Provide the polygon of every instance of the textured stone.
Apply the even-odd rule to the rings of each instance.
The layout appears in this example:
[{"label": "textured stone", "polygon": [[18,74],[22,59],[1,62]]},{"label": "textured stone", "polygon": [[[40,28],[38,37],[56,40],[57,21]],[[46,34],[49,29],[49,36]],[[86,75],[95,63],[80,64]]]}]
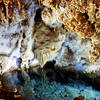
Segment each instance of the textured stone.
[{"label": "textured stone", "polygon": [[[11,71],[17,69],[33,67],[39,65],[43,66],[48,60],[52,60],[54,58],[61,47],[61,45],[64,41],[65,40],[65,36],[66,30],[61,26],[63,25],[59,24],[55,26],[57,27],[51,28],[44,24],[42,20],[41,19],[41,8],[36,4],[32,0],[30,1],[27,0],[22,2],[23,1],[17,0],[19,1],[11,1],[7,0],[9,1],[4,1],[0,4],[5,6],[2,8],[4,9],[4,7],[9,7],[11,6],[12,8],[8,9],[9,8],[5,8],[7,17],[5,16],[1,18],[0,33],[0,73],[5,73],[3,72]],[[8,20],[10,17],[15,19],[10,24]],[[13,7],[16,5],[17,5],[14,9]],[[2,12],[1,15],[5,13],[3,12]],[[19,4],[16,4],[17,2]],[[9,5],[10,3],[10,6],[7,6]],[[5,20],[6,22],[3,21]],[[12,11],[9,11],[10,10]]]},{"label": "textured stone", "polygon": [[25,100],[25,99],[19,92],[17,88],[15,88],[15,90],[10,89],[7,87],[3,85],[5,84],[2,84],[1,80],[0,83],[1,81],[0,88],[0,99],[3,100],[7,99],[7,100],[11,99],[16,100]]},{"label": "textured stone", "polygon": [[[71,32],[76,32],[79,36],[83,38],[87,38],[90,39],[91,43],[92,43],[90,48],[89,55],[89,60],[92,62],[96,62],[100,55],[100,45],[99,41],[100,41],[99,39],[100,35],[100,15],[99,17],[100,13],[100,0],[76,0],[78,1],[74,0],[47,0],[49,1],[45,0],[41,0],[41,5],[42,3],[45,7],[46,6],[43,10],[42,16],[43,16],[42,18],[45,23],[49,25],[50,25],[50,22],[52,19],[53,23],[52,21],[51,25],[56,23],[57,22],[63,23],[68,31]],[[99,49],[94,50],[91,48],[95,48],[95,47]],[[88,50],[87,51],[88,53]]]},{"label": "textured stone", "polygon": [[36,56],[39,61],[41,66],[43,67],[43,66],[48,60],[52,60],[56,55],[59,50],[60,50],[61,46],[65,39],[65,36],[66,30],[61,27],[51,28],[50,28],[44,24],[42,23],[37,24],[35,26],[36,32],[34,33],[35,45],[35,50]]},{"label": "textured stone", "polygon": [[[0,68],[1,73],[3,73],[9,70],[13,70],[17,68],[19,69],[22,68],[27,67],[27,68],[36,66],[40,64],[43,67],[45,63],[49,60],[55,59],[56,60],[56,64],[60,66],[70,66],[68,65],[75,67],[76,69],[80,69],[89,72],[99,70],[99,64],[100,66],[99,59],[100,50],[99,43],[99,28],[93,26],[97,26],[99,25],[99,21],[97,22],[95,21],[99,20],[99,9],[97,1],[94,2],[90,1],[87,3],[82,2],[78,1],[75,4],[74,0],[70,1],[66,1],[62,0],[60,1],[56,0],[55,2],[52,0],[44,1],[46,0],[40,1],[35,0],[35,2],[26,0],[27,1],[11,1],[7,0],[9,1],[4,1],[0,3],[2,8],[1,11],[5,9],[7,9],[5,5],[12,4],[14,2],[14,5],[18,5],[13,9],[13,11],[11,15],[14,19],[15,20],[10,23],[9,22],[6,18],[4,12],[10,16],[10,11],[6,10],[9,12],[2,11],[1,15],[3,14],[4,17],[1,18],[0,35]],[[45,6],[41,13],[41,7],[36,4],[35,3],[37,3],[42,4]],[[64,24],[68,31],[72,32],[71,34],[67,32],[63,26],[63,24]],[[80,35],[78,36],[74,33],[72,31],[76,32]],[[97,18],[96,20],[91,14],[93,14]],[[91,60],[95,62],[96,63],[90,63]],[[95,10],[97,12],[94,12],[94,8]],[[4,18],[6,22],[3,21]],[[89,57],[86,55],[90,55]],[[82,38],[78,37],[81,36]],[[88,49],[91,48],[91,50]],[[95,68],[93,67],[96,66]]]},{"label": "textured stone", "polygon": [[[100,3],[96,0],[93,1],[91,0],[88,1],[84,0],[34,0],[35,2],[27,0],[23,0],[23,2],[20,0],[4,0],[2,1],[0,0],[0,74],[4,74],[4,77],[3,77],[6,82],[7,86],[14,86],[19,83],[22,83],[26,81],[30,81],[31,78],[33,74],[34,73],[39,75],[41,72],[40,66],[45,68],[44,64],[45,65],[47,61],[55,60],[54,63],[57,67],[57,69],[53,68],[52,70],[53,65],[49,65],[50,71],[48,68],[46,71],[46,76],[54,80],[61,81],[59,80],[66,81],[71,81],[68,79],[83,81],[93,86],[98,89],[100,83],[99,76],[100,78],[99,72],[97,73],[95,72],[100,70],[100,43],[99,39],[100,33],[100,27],[99,29],[100,24],[99,19],[100,21],[100,9],[99,7]],[[42,7],[34,3],[39,3],[40,4],[44,5],[42,12],[41,11]],[[14,71],[13,70],[15,71],[11,73],[5,73],[9,71]],[[78,35],[74,34],[75,31]],[[66,32],[66,28],[68,31],[70,32]],[[58,69],[63,69],[59,71]],[[42,74],[44,74],[43,71]],[[88,49],[91,48],[90,50]],[[93,62],[95,63],[90,63]]]},{"label": "textured stone", "polygon": [[[15,17],[14,19],[15,21],[11,23],[5,24],[2,22],[2,24],[0,26],[0,70],[1,68],[0,72],[3,73],[10,70],[10,71],[15,69],[18,68],[28,67],[32,65],[34,66],[34,64],[37,65],[38,63],[38,61],[36,60],[34,60],[34,54],[32,50],[32,48],[34,44],[34,39],[32,39],[32,37],[34,26],[33,28],[34,24],[34,20],[36,12],[36,11],[39,7],[36,5],[35,5],[33,1],[23,1],[24,4],[23,7],[21,14],[18,11],[17,13],[17,8],[13,9],[14,10],[13,14]],[[28,9],[25,9],[26,5],[28,5],[27,8]],[[11,13],[9,12],[8,12],[9,14]],[[18,2],[20,2],[19,0]],[[20,7],[19,8],[20,10]],[[3,22],[3,19],[2,20]]]},{"label": "textured stone", "polygon": [[0,19],[2,22],[3,23],[15,22],[16,20],[15,16],[16,17],[15,15],[14,17],[15,11],[14,13],[15,7],[19,10],[17,11],[20,12],[21,11],[23,6],[22,3],[25,3],[21,1],[23,0],[1,0],[0,5],[0,13],[1,11],[0,16],[1,18]]}]

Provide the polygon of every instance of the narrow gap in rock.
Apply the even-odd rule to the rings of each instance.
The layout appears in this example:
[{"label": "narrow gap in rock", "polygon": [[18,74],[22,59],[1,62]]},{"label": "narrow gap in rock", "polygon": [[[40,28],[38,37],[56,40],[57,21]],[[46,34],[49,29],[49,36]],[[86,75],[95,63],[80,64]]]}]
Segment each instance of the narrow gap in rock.
[{"label": "narrow gap in rock", "polygon": [[35,21],[37,22],[41,21],[41,13],[42,9],[38,9],[36,12]]},{"label": "narrow gap in rock", "polygon": [[98,10],[100,9],[96,9],[96,12],[100,11]]},{"label": "narrow gap in rock", "polygon": [[23,34],[23,38],[26,38],[26,36],[24,32]]},{"label": "narrow gap in rock", "polygon": [[12,20],[10,17],[8,20],[9,24],[11,24]]},{"label": "narrow gap in rock", "polygon": [[43,68],[46,69],[50,68],[54,68],[54,64],[57,62],[53,60],[54,61],[47,62],[44,66]]},{"label": "narrow gap in rock", "polygon": [[28,25],[28,19],[24,19],[23,21],[22,19],[21,25],[25,26]]},{"label": "narrow gap in rock", "polygon": [[95,23],[92,23],[94,24],[91,24],[92,26],[93,31],[95,28]]},{"label": "narrow gap in rock", "polygon": [[85,19],[88,20],[89,18],[88,14],[86,13],[82,13],[82,16],[85,16]]}]

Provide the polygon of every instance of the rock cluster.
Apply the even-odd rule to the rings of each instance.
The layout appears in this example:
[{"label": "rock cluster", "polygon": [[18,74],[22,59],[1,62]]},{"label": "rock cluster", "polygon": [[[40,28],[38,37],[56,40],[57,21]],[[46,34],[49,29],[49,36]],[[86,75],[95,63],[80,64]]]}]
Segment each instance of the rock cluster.
[{"label": "rock cluster", "polygon": [[[65,25],[66,29],[70,32],[75,32],[81,37],[87,39],[89,39],[90,43],[90,47],[91,45],[88,55],[89,53],[89,58],[91,62],[96,62],[100,55],[100,38],[99,40],[100,34],[100,0],[47,0],[39,0],[45,7],[43,11],[42,12],[42,18],[45,23],[52,26],[56,25],[59,22]],[[50,23],[51,21],[51,25]]]},{"label": "rock cluster", "polygon": [[63,28],[62,27],[50,28],[43,23],[44,22],[40,23],[41,22],[37,23],[36,22],[35,27],[36,31],[34,33],[34,37],[33,35],[35,42],[35,52],[36,56],[39,61],[41,66],[43,67],[45,63],[49,60],[51,60],[56,56],[58,51],[59,51],[61,47],[63,42],[64,42],[66,37],[65,36],[66,30]]}]

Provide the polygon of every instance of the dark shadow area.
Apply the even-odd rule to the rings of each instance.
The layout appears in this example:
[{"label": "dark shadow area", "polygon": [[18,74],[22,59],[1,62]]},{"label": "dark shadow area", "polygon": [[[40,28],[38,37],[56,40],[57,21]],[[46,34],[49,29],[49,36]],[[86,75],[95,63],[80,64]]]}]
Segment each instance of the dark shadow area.
[{"label": "dark shadow area", "polygon": [[38,22],[42,20],[41,17],[41,13],[42,9],[39,8],[36,12],[35,21],[36,22]]},{"label": "dark shadow area", "polygon": [[58,66],[55,66],[55,61],[51,61],[53,62],[47,62],[44,66],[44,70],[46,74],[47,79],[50,81],[55,81],[63,83],[61,84],[70,83],[76,82],[89,86],[91,86],[95,89],[100,91],[100,73],[99,72],[95,73],[83,73],[85,72],[74,70],[76,69],[62,67],[62,68]]}]

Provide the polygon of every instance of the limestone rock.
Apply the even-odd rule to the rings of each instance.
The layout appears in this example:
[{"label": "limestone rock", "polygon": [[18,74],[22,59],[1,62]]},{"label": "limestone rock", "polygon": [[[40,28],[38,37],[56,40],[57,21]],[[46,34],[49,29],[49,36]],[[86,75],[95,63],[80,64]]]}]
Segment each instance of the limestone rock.
[{"label": "limestone rock", "polygon": [[[39,6],[35,4],[32,0],[28,1],[27,0],[22,2],[25,4],[23,4],[21,12],[21,15],[17,9],[17,8],[14,8],[13,14],[15,17],[15,21],[10,23],[6,23],[6,24],[2,22],[2,24],[0,26],[0,73],[4,73],[4,72],[13,70],[17,68],[29,67],[29,66],[38,64],[38,61],[36,60],[34,60],[34,54],[32,50],[32,48],[34,44],[34,39],[32,39],[32,36],[34,27],[34,20],[36,12],[36,11],[39,7]],[[18,9],[21,9],[20,6],[20,0],[18,0],[18,5]],[[8,10],[8,14],[10,17],[10,13]],[[8,5],[11,1],[8,0]],[[27,9],[25,8],[27,5]],[[4,4],[6,3],[5,1]],[[3,22],[3,19],[2,20]]]},{"label": "limestone rock", "polygon": [[[81,37],[86,39],[86,38],[90,39],[91,43],[92,43],[90,48],[89,55],[89,60],[92,62],[96,62],[100,55],[100,45],[99,41],[100,41],[99,39],[100,35],[100,0],[76,0],[78,1],[74,0],[47,0],[49,1],[45,0],[41,0],[41,5],[42,3],[45,7],[42,14],[43,17],[42,18],[45,23],[49,25],[50,25],[50,20],[52,20],[52,21],[51,25],[57,23],[55,22],[59,22],[65,25],[66,29],[70,32],[75,32]],[[91,49],[93,48],[98,48],[95,50]],[[88,50],[87,51],[88,53]]]},{"label": "limestone rock", "polygon": [[[40,65],[43,67],[46,62],[55,59],[57,65],[62,66],[71,66],[77,69],[79,69],[90,72],[93,71],[99,70],[100,61],[99,54],[100,56],[99,35],[99,3],[95,0],[95,2],[89,1],[90,2],[81,1],[77,1],[75,4],[74,0],[71,1],[57,0],[55,2],[52,0],[44,1],[46,0],[35,0],[33,1],[23,0],[23,3],[21,0],[15,1],[7,1],[3,0],[0,4],[2,8],[0,8],[2,12],[0,16],[4,16],[4,17],[0,17],[1,19],[0,32],[0,68],[1,73],[3,73],[10,70],[11,71],[15,69],[20,69],[25,67],[28,68],[34,66]],[[8,4],[12,7],[10,10],[13,11],[11,15],[8,9]],[[34,3],[38,3],[43,5],[45,6],[44,8]],[[72,32],[73,33],[66,32],[66,30],[63,25],[64,24],[68,31]],[[8,18],[12,17],[12,22],[10,23],[8,19],[10,19]],[[80,35],[78,36],[73,32],[76,32]],[[95,63],[91,63],[90,60],[95,61]],[[88,54],[90,55],[88,58]],[[6,14],[8,17],[5,16]],[[78,37],[81,36],[82,38]],[[91,50],[88,49],[91,48]],[[6,13],[5,11],[6,8]],[[96,66],[95,68],[93,67]]]},{"label": "limestone rock", "polygon": [[2,23],[15,22],[16,20],[15,16],[16,18],[16,16],[13,15],[17,12],[14,12],[16,6],[17,9],[18,7],[18,12],[22,10],[23,5],[21,4],[25,3],[21,1],[23,0],[1,0],[0,3],[0,13],[1,11],[0,16],[0,21],[1,19]]},{"label": "limestone rock", "polygon": [[90,43],[88,39],[84,39],[80,38],[77,34],[73,33],[75,32],[71,33],[67,32],[66,39],[61,48],[59,52],[55,58],[56,64],[56,65],[61,67],[62,68],[72,68],[76,70],[79,70],[83,72],[93,72],[95,73],[100,70],[100,57],[95,63],[91,63],[89,60],[88,52],[86,51],[88,51],[90,47]]},{"label": "limestone rock", "polygon": [[[38,11],[42,9],[39,5],[35,4],[38,1],[26,0],[20,1],[22,0],[14,1],[5,0],[0,3],[2,8],[0,10],[4,10],[1,14],[0,37],[0,72],[1,74],[6,72],[8,71],[12,71],[16,69],[22,69],[32,67],[39,65],[43,66],[48,60],[52,60],[54,58],[61,47],[61,45],[64,41],[65,39],[65,35],[66,31],[62,26],[61,24],[56,25],[56,27],[52,28],[51,28],[44,24],[42,20],[41,19],[41,12]],[[40,18],[38,18],[38,14],[40,14]],[[13,21],[9,22],[9,19]],[[8,7],[11,7],[9,10]],[[4,15],[3,17],[1,16]]]},{"label": "limestone rock", "polygon": [[35,24],[35,28],[36,30],[34,34],[35,44],[35,51],[36,57],[39,61],[41,66],[43,67],[43,66],[47,61],[52,60],[53,60],[53,59],[57,54],[61,47],[63,42],[65,41],[66,35],[65,37],[66,31],[64,28],[60,27],[59,26],[54,28],[50,28],[43,23],[38,23],[40,24]]}]

